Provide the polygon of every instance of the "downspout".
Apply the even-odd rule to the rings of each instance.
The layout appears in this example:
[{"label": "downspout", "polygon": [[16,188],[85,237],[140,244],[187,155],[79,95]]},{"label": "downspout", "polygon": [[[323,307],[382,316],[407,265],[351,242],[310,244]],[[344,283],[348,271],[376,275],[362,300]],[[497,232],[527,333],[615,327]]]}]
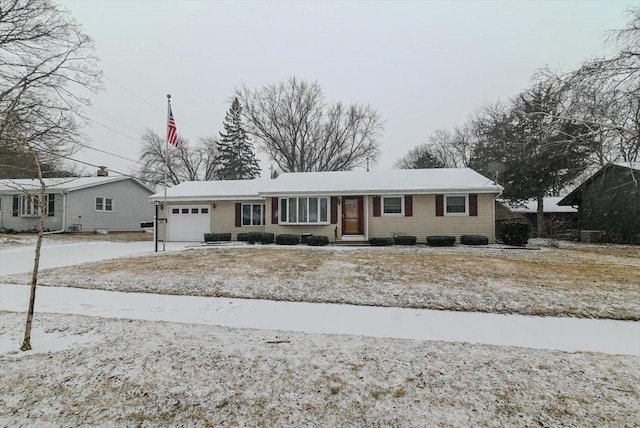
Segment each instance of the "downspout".
[{"label": "downspout", "polygon": [[61,191],[60,193],[62,196],[63,200],[62,221],[62,229],[54,231],[47,232],[43,233],[46,235],[53,234],[65,233],[66,231],[67,217],[66,213],[67,209],[67,196],[65,192]]}]

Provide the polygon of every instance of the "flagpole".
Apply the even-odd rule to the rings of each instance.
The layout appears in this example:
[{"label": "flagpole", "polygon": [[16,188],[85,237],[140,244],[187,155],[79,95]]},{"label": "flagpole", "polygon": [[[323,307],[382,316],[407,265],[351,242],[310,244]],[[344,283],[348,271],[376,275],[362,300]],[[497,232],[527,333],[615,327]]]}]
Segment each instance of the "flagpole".
[{"label": "flagpole", "polygon": [[167,194],[167,188],[168,166],[169,144],[169,128],[170,112],[171,108],[170,103],[171,95],[167,93],[167,123],[166,127],[165,152],[165,159],[164,182],[164,207],[163,211],[164,217],[164,230],[163,249],[163,253],[166,248],[168,221]]}]

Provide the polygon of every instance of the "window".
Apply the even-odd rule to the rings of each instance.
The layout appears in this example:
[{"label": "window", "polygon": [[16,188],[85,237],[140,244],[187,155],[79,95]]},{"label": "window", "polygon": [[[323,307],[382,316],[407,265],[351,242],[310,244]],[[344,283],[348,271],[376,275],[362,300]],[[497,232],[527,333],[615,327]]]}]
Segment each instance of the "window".
[{"label": "window", "polygon": [[382,210],[383,216],[403,216],[403,207],[404,209],[403,198],[400,196],[394,196],[392,197],[382,197],[383,212]]},{"label": "window", "polygon": [[456,195],[454,196],[445,196],[445,215],[468,215],[468,204],[466,195]]},{"label": "window", "polygon": [[329,203],[327,197],[294,197],[292,198],[280,198],[280,208],[279,212],[280,218],[280,223],[287,224],[328,224],[328,211]]},{"label": "window", "polygon": [[[39,195],[21,195],[19,196],[14,196],[14,211],[17,207],[17,212],[14,216],[18,215],[22,217],[35,217],[40,215],[40,211]],[[55,207],[54,209],[55,196],[54,194],[46,194],[46,205],[45,210],[47,216],[55,216]]]},{"label": "window", "polygon": [[201,208],[201,214],[207,214],[209,213],[209,209],[207,208]]},{"label": "window", "polygon": [[183,208],[182,210],[181,208],[181,213],[183,214],[187,214],[189,213],[189,209],[187,208]]},{"label": "window", "polygon": [[35,195],[21,195],[19,205],[19,216],[27,217],[30,216],[39,216],[39,197]]},{"label": "window", "polygon": [[191,211],[192,214],[198,214],[199,210],[198,208],[192,208]]},{"label": "window", "polygon": [[109,198],[97,197],[95,199],[95,211],[106,212],[112,212],[113,210],[113,199]]},{"label": "window", "polygon": [[172,210],[172,214],[179,214],[180,212],[181,211],[177,208],[173,208]]},{"label": "window", "polygon": [[266,210],[264,204],[242,204],[242,226],[259,225],[265,225],[265,214]]}]

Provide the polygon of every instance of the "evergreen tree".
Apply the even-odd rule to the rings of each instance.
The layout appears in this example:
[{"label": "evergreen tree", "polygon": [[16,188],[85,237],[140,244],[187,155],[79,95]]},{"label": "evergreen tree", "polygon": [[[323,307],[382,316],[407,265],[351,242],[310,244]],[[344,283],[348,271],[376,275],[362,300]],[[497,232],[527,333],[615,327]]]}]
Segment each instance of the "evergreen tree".
[{"label": "evergreen tree", "polygon": [[220,140],[218,143],[218,162],[219,166],[218,175],[219,179],[224,180],[236,180],[253,179],[259,177],[260,173],[260,168],[254,152],[253,147],[242,125],[241,116],[242,109],[237,96],[233,101],[230,109],[227,113],[224,122],[225,133],[220,133]]}]

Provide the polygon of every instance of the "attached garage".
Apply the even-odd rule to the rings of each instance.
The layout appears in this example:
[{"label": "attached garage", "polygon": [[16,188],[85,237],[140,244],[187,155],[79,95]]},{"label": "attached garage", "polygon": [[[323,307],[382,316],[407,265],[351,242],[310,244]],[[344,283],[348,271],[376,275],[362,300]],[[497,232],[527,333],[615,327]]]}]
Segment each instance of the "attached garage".
[{"label": "attached garage", "polygon": [[168,241],[179,242],[200,242],[204,240],[204,234],[210,232],[210,205],[169,205],[167,224]]}]

